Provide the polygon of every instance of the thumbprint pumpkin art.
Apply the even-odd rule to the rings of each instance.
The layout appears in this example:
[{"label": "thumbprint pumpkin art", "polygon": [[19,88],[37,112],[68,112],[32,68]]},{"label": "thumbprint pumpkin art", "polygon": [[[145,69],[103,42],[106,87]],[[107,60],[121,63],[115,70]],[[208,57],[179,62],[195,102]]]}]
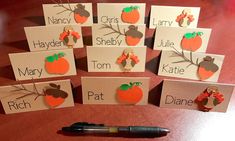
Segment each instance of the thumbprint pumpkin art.
[{"label": "thumbprint pumpkin art", "polygon": [[63,33],[60,34],[60,38],[59,38],[62,42],[63,40],[64,45],[68,46],[68,48],[73,48],[73,47],[77,42],[78,39],[80,39],[80,35],[76,32],[74,30],[72,26],[65,26],[64,29]]},{"label": "thumbprint pumpkin art", "polygon": [[139,10],[138,12],[139,7],[137,6],[129,6],[131,7],[126,7],[122,10],[121,17],[122,21],[125,23],[133,24],[137,23],[140,17]]},{"label": "thumbprint pumpkin art", "polygon": [[22,84],[18,85],[12,85],[13,89],[14,87],[15,89],[11,91],[15,91],[22,92],[24,95],[21,96],[16,98],[16,100],[24,98],[30,96],[35,96],[34,101],[38,99],[41,95],[42,96],[45,102],[49,108],[54,108],[64,103],[65,99],[68,97],[68,93],[62,90],[61,91],[60,85],[58,85],[54,83],[50,83],[49,86],[43,87],[46,89],[43,89],[43,93],[40,93],[38,89],[37,88],[35,83],[33,83],[33,90],[29,89],[29,88]]},{"label": "thumbprint pumpkin art", "polygon": [[103,26],[99,29],[108,29],[112,31],[106,34],[103,35],[106,36],[112,34],[117,34],[116,39],[117,39],[121,36],[125,36],[125,41],[128,46],[134,46],[138,45],[140,41],[143,37],[143,33],[139,31],[138,30],[138,26],[136,26],[132,25],[128,26],[128,30],[126,31],[125,32],[125,28],[123,32],[121,31],[119,26],[117,23],[117,29],[114,28],[112,24],[103,24]]},{"label": "thumbprint pumpkin art", "polygon": [[139,61],[138,57],[134,54],[133,49],[129,48],[128,48],[124,50],[122,54],[117,60],[117,64],[120,64],[121,66],[124,70],[126,72],[130,71]]},{"label": "thumbprint pumpkin art", "polygon": [[201,35],[202,37],[203,33],[201,32],[195,32],[191,33],[186,33],[183,37],[181,41],[181,46],[183,50],[192,51],[193,51],[193,52],[197,50],[201,47],[202,43]]},{"label": "thumbprint pumpkin art", "polygon": [[205,56],[201,62],[200,63],[198,58],[197,58],[195,63],[193,60],[193,55],[191,51],[190,54],[189,59],[187,56],[186,57],[184,52],[182,49],[182,52],[181,52],[177,50],[173,47],[172,47],[174,50],[174,54],[171,56],[174,57],[175,55],[181,57],[183,60],[172,62],[173,63],[188,63],[190,64],[185,67],[187,68],[192,65],[196,66],[197,68],[197,75],[200,81],[201,80],[206,80],[213,76],[219,69],[218,65],[214,63],[214,61],[215,59],[210,56]]},{"label": "thumbprint pumpkin art", "polygon": [[143,97],[143,92],[140,86],[143,84],[140,82],[131,82],[128,84],[122,84],[116,91],[117,96],[117,100],[121,103],[126,104],[136,104],[141,101],[141,100]]},{"label": "thumbprint pumpkin art", "polygon": [[76,23],[80,24],[84,24],[90,16],[89,10],[88,12],[85,8],[85,5],[79,4],[78,4],[74,7],[72,8],[69,2],[67,8],[62,2],[60,3],[54,2],[57,4],[53,7],[60,7],[64,9],[63,11],[56,13],[59,14],[66,12],[70,12],[69,15],[70,16],[73,12],[74,16],[74,19]]},{"label": "thumbprint pumpkin art", "polygon": [[216,106],[220,104],[224,101],[224,97],[223,94],[221,94],[216,86],[210,86],[206,88],[207,89],[203,91],[200,95],[196,97],[195,101],[198,105],[199,110],[206,112],[208,112]]},{"label": "thumbprint pumpkin art", "polygon": [[45,62],[45,70],[46,70],[48,74],[57,74],[62,75],[67,73],[69,69],[69,62],[64,58],[65,54],[63,52],[59,52],[61,53],[55,54],[51,56],[46,57]]},{"label": "thumbprint pumpkin art", "polygon": [[190,25],[190,23],[194,21],[194,18],[192,14],[191,16],[191,9],[184,9],[180,15],[178,16],[177,17],[176,22],[178,22],[179,26],[182,27],[186,27]]}]

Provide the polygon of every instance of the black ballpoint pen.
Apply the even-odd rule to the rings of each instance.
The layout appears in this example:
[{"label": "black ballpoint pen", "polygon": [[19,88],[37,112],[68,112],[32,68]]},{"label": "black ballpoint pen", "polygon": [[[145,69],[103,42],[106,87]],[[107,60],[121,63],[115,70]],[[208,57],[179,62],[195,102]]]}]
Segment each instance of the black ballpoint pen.
[{"label": "black ballpoint pen", "polygon": [[166,128],[156,127],[137,126],[106,126],[102,124],[95,124],[84,122],[77,122],[79,123],[75,123],[68,127],[64,127],[63,126],[62,131],[68,133],[73,133],[79,135],[88,135],[88,134],[101,136],[103,135],[114,136],[129,137],[133,137],[150,138],[166,136],[170,131],[170,130]]}]

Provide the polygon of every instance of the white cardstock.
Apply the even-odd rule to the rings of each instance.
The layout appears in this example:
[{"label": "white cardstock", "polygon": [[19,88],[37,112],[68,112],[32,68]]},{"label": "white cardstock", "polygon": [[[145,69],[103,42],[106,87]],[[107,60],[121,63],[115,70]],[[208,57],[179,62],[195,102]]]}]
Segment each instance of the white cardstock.
[{"label": "white cardstock", "polygon": [[46,78],[63,76],[76,75],[76,70],[74,58],[73,49],[65,49],[63,50],[57,50],[45,51],[35,52],[17,53],[13,53],[9,54],[9,56],[16,80],[24,80],[33,79]]},{"label": "white cardstock", "polygon": [[57,49],[76,48],[81,48],[84,46],[83,43],[83,39],[82,34],[81,27],[77,25],[57,25],[53,26],[44,26],[26,27],[24,28],[28,43],[31,52],[32,51],[37,51],[50,50]]},{"label": "white cardstock", "polygon": [[56,25],[61,24],[65,25],[70,24],[77,24],[83,26],[90,26],[93,24],[93,20],[92,3],[62,3],[62,2],[58,0],[54,0],[55,4],[43,4],[43,9],[44,17],[46,25]]},{"label": "white cardstock", "polygon": [[145,16],[145,3],[99,3],[98,2],[97,7],[98,23],[103,24],[115,23],[124,24],[144,24]]},{"label": "white cardstock", "polygon": [[2,105],[6,114],[17,113],[35,111],[39,110],[43,110],[59,108],[70,107],[74,106],[73,95],[72,93],[70,80],[59,80],[55,81],[51,81],[34,83],[29,83],[23,84],[20,83],[15,85],[3,86],[0,87],[0,93],[1,93],[0,97]]},{"label": "white cardstock", "polygon": [[[162,93],[161,96],[160,107],[170,108],[185,109],[198,110],[203,111],[224,112],[226,112],[233,92],[234,86],[233,84],[214,83],[208,82],[200,82],[184,80],[175,80],[166,79],[163,83]],[[211,89],[216,89],[216,93],[209,95],[210,93],[207,92],[208,88]]]},{"label": "white cardstock", "polygon": [[139,47],[96,47],[90,46],[88,47],[87,48],[87,56],[88,72],[144,72],[145,70],[146,52],[146,48],[145,46]]},{"label": "white cardstock", "polygon": [[158,27],[156,30],[154,45],[154,49],[157,50],[172,50],[173,47],[178,50],[184,49],[184,51],[202,52],[206,52],[207,46],[210,38],[211,30],[212,29],[206,28],[189,28],[171,27]]},{"label": "white cardstock", "polygon": [[115,46],[113,47],[122,46],[144,46],[145,36],[145,25],[129,25],[109,24],[94,24],[92,27],[92,38],[93,46]]},{"label": "white cardstock", "polygon": [[146,105],[148,102],[149,81],[149,77],[82,77],[81,80],[82,88],[83,100],[83,104],[116,104],[135,105]]},{"label": "white cardstock", "polygon": [[186,78],[196,80],[208,81],[217,82],[222,66],[224,58],[224,56],[222,55],[209,54],[201,53],[197,53],[193,52],[193,53],[188,52],[176,51],[162,51],[160,63],[158,71],[158,75],[164,76],[168,76],[182,78]]},{"label": "white cardstock", "polygon": [[168,6],[160,6],[152,5],[151,8],[150,20],[149,24],[149,28],[152,29],[153,29],[160,26],[183,27],[197,28],[197,23],[198,23],[200,8],[198,7],[186,7]]}]

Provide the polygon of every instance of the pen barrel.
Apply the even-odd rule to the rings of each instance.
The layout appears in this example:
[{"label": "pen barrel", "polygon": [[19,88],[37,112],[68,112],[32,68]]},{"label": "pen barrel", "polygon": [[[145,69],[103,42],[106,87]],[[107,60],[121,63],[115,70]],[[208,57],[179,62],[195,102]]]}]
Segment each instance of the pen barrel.
[{"label": "pen barrel", "polygon": [[166,136],[169,131],[168,129],[159,127],[152,127],[136,126],[130,126],[128,127],[119,127],[119,133],[126,134],[134,136],[147,137],[157,137]]},{"label": "pen barrel", "polygon": [[90,126],[86,127],[83,127],[83,133],[89,133],[87,134],[91,133],[95,134],[94,133],[98,134],[102,134],[103,133],[104,134],[109,133],[113,133],[110,131],[110,127],[99,126],[95,127],[97,126]]}]

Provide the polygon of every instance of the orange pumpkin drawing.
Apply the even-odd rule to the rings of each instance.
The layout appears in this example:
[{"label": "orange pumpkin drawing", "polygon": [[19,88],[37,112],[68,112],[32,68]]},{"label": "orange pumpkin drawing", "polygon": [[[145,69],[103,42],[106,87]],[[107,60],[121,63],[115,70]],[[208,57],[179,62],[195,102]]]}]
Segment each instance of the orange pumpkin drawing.
[{"label": "orange pumpkin drawing", "polygon": [[127,7],[123,9],[121,16],[122,21],[126,23],[134,24],[137,23],[140,17],[140,15],[138,9],[140,7],[136,6],[130,6],[132,7]]},{"label": "orange pumpkin drawing", "polygon": [[68,72],[69,68],[69,62],[64,58],[62,57],[64,57],[64,53],[57,53],[59,54],[55,54],[52,56],[48,56],[45,61],[45,71],[46,69],[47,73],[52,74],[58,74],[62,75]]},{"label": "orange pumpkin drawing", "polygon": [[139,102],[142,98],[143,96],[143,92],[141,88],[139,87],[141,84],[141,82],[130,82],[130,84],[123,84],[118,88],[116,92],[117,92],[117,98],[120,103],[129,104],[135,104]]},{"label": "orange pumpkin drawing", "polygon": [[195,32],[191,33],[186,33],[181,41],[181,45],[182,49],[190,51],[194,51],[198,50],[201,46],[202,45],[202,41],[201,37],[203,33],[201,32]]}]

